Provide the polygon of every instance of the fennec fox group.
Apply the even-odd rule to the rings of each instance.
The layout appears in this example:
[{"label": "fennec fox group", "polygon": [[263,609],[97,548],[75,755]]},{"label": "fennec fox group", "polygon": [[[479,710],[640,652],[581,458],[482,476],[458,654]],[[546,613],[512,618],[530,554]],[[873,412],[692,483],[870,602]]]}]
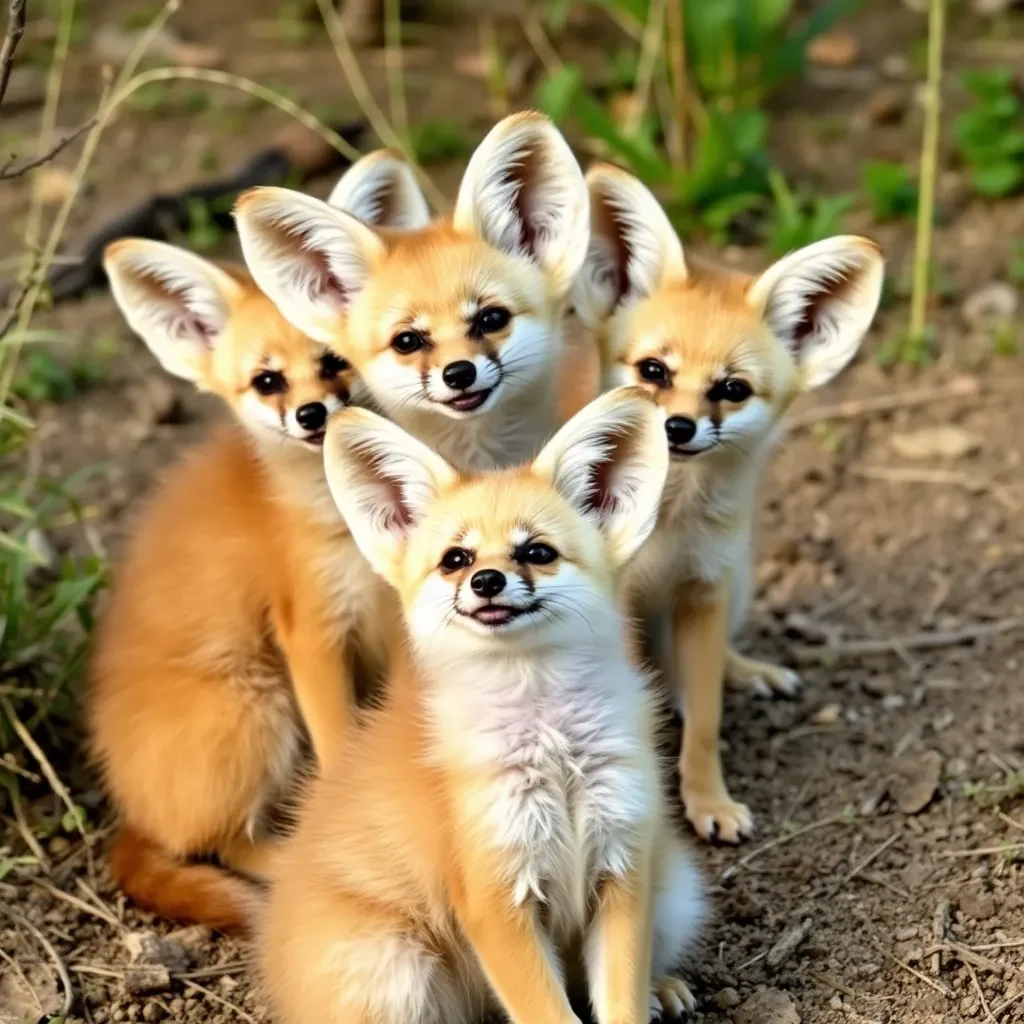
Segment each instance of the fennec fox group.
[{"label": "fennec fox group", "polygon": [[[105,261],[115,298],[132,326],[168,370],[223,398],[235,414],[238,426],[220,431],[165,481],[136,532],[96,640],[90,710],[93,745],[124,821],[113,846],[112,866],[120,885],[141,904],[170,917],[201,920],[224,929],[245,928],[254,891],[243,879],[211,865],[190,864],[190,858],[215,855],[225,867],[260,877],[267,861],[264,821],[294,777],[304,729],[320,764],[327,765],[344,744],[355,682],[375,679],[387,664],[393,597],[354,547],[326,489],[320,447],[327,418],[349,400],[370,399],[346,360],[287,321],[244,271],[215,265],[163,243],[128,240],[111,246]],[[531,362],[560,359],[560,320],[571,273],[582,259],[587,209],[582,174],[575,170],[584,234],[572,219],[564,225],[577,249],[574,265],[552,256],[562,269],[531,278],[526,256],[510,257],[473,236],[465,240],[452,228],[441,233],[460,254],[468,290],[480,276],[502,295],[524,277],[544,292],[539,341],[527,310],[496,349],[507,380],[495,389],[494,407],[515,406],[514,433],[530,451],[541,444],[553,411],[535,405],[559,377],[549,372],[540,383]],[[409,166],[385,151],[360,160],[341,180],[330,198],[365,232],[374,224],[391,239],[428,230],[429,214]],[[547,122],[525,119],[528,137],[521,145],[556,154],[523,185],[524,193],[550,188],[550,175],[567,177],[565,142]],[[477,176],[516,176],[505,152],[486,157]],[[462,414],[479,426],[498,414],[489,405]],[[344,347],[344,318],[334,322],[331,340]],[[522,355],[522,330],[541,347]],[[567,243],[557,231],[546,239],[561,254]],[[526,405],[515,405],[525,382],[534,388]],[[543,197],[529,215],[550,216]],[[470,196],[466,216],[477,216]]]},{"label": "fennec fox group", "polygon": [[800,681],[790,670],[744,658],[727,644],[745,618],[750,595],[751,536],[760,476],[786,410],[800,393],[828,381],[852,359],[878,307],[884,267],[877,245],[866,239],[844,235],[814,244],[785,257],[757,277],[698,266],[688,258],[659,203],[637,179],[610,166],[597,166],[587,174],[592,208],[590,250],[577,283],[576,305],[581,318],[598,333],[607,384],[634,384],[645,389],[663,409],[665,442],[672,457],[656,529],[629,567],[625,586],[630,609],[646,623],[649,647],[683,711],[684,731],[680,761],[681,793],[689,818],[699,835],[735,842],[754,827],[751,812],[729,796],[720,763],[719,736],[723,678],[764,691],[794,692]]},{"label": "fennec fox group", "polygon": [[423,221],[424,202],[410,179],[404,199],[416,210],[404,219],[417,230],[377,230],[333,206],[284,188],[259,188],[242,195],[235,212],[245,259],[256,281],[292,322],[312,337],[345,351],[381,411],[452,462],[475,470],[517,464],[532,457],[557,426],[561,409],[583,403],[572,398],[594,375],[587,365],[585,344],[571,350],[567,361],[563,332],[567,297],[588,245],[588,195],[581,170],[563,137],[546,118],[529,112],[509,117],[493,128],[470,159],[451,218]]},{"label": "fennec fox group", "polygon": [[578,973],[601,1024],[647,1021],[649,1004],[676,1014],[693,1003],[685,983],[669,975],[697,933],[702,914],[701,882],[666,817],[654,744],[654,713],[644,677],[635,666],[615,593],[615,576],[653,529],[668,460],[656,405],[636,388],[606,394],[573,418],[526,468],[468,477],[388,421],[362,410],[347,410],[330,429],[324,457],[332,491],[365,558],[399,593],[409,637],[388,678],[386,701],[346,747],[344,760],[316,782],[297,832],[277,864],[259,945],[265,985],[286,1024],[314,1019],[337,1024],[475,1021],[497,999],[515,1024],[569,1024],[576,1021],[565,990]]}]

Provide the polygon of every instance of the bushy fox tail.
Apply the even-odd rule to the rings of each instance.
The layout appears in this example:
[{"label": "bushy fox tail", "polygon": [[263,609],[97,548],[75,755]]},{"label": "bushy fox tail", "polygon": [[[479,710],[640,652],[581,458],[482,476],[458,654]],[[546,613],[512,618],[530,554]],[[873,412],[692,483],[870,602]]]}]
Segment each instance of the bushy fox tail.
[{"label": "bushy fox tail", "polygon": [[245,934],[251,930],[254,915],[260,904],[260,891],[256,885],[225,869],[213,865],[186,863],[130,826],[123,824],[114,838],[110,851],[110,865],[115,882],[140,907],[164,917],[181,922],[204,924],[224,933]]}]

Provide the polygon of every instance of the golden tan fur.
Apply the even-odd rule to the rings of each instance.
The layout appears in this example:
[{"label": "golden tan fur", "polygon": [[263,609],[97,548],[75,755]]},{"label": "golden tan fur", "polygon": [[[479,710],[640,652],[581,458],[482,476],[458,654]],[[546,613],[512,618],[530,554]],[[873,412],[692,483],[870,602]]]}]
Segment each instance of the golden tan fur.
[{"label": "golden tan fur", "polygon": [[[114,870],[127,892],[152,910],[234,929],[245,928],[250,907],[240,880],[187,865],[194,856],[216,856],[226,866],[257,876],[264,874],[267,852],[263,840],[266,813],[291,782],[305,726],[321,764],[331,764],[344,748],[358,665],[367,676],[383,670],[390,638],[392,597],[364,563],[326,491],[320,448],[282,436],[258,435],[232,424],[219,429],[165,477],[137,522],[95,637],[88,708],[92,746],[126,827],[115,846]],[[350,369],[325,380],[320,347],[289,325],[239,270],[231,271],[240,291],[233,296],[227,326],[202,360],[200,385],[218,394],[247,423],[257,404],[271,410],[267,423],[304,403],[328,397],[346,402],[354,378]],[[254,374],[268,365],[286,373],[287,392],[263,397],[250,387]],[[108,256],[112,269],[125,254],[126,242]]]}]

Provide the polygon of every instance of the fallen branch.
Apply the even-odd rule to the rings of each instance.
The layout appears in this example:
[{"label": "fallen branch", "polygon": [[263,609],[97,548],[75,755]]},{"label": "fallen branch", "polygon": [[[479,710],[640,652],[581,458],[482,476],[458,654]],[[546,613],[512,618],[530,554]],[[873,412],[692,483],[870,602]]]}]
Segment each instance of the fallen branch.
[{"label": "fallen branch", "polygon": [[773,839],[742,857],[737,863],[726,868],[720,875],[720,880],[724,882],[765,852],[799,838],[808,833],[824,827],[843,823],[843,815],[837,815],[814,822],[786,834]]},{"label": "fallen branch", "polygon": [[[249,187],[282,183],[295,173],[303,181],[345,164],[345,157],[304,125],[288,125],[271,146],[252,157],[227,176],[189,187],[178,193],[152,196],[101,225],[72,248],[78,258],[51,265],[45,274],[45,284],[54,303],[79,297],[91,289],[103,287],[106,281],[102,260],[105,247],[118,238],[133,236],[162,240],[187,232],[196,205],[209,209],[211,222],[224,231],[234,231],[234,223],[230,207],[238,193]],[[10,284],[0,295],[10,303],[8,314],[0,328],[0,338],[13,321],[28,285]],[[338,126],[336,133],[352,145],[364,131],[362,122]],[[29,282],[36,274],[28,274]]]},{"label": "fallen branch", "polygon": [[885,639],[862,639],[817,646],[798,646],[791,651],[796,661],[803,664],[829,662],[845,658],[855,658],[897,653],[901,650],[932,650],[1004,634],[1021,628],[1024,624],[1020,619],[1012,618],[990,623],[978,623],[947,631],[932,631]]},{"label": "fallen branch", "polygon": [[850,475],[863,479],[897,483],[950,485],[962,487],[973,495],[988,492],[1010,511],[1018,511],[1019,504],[1006,489],[1000,485],[969,474],[940,469],[922,469],[907,467],[870,466],[853,466],[848,469]]},{"label": "fallen branch", "polygon": [[24,33],[26,20],[25,12],[26,0],[11,0],[8,24],[2,47],[0,47],[0,104],[2,104],[7,88],[12,68],[12,64],[15,51]]},{"label": "fallen branch", "polygon": [[950,988],[943,983],[935,980],[915,969],[891,953],[879,947],[879,951],[885,956],[901,968],[947,998],[953,998],[954,994]]},{"label": "fallen branch", "polygon": [[789,418],[786,422],[790,430],[796,430],[811,427],[823,422],[854,419],[875,414],[884,414],[908,408],[914,408],[948,400],[980,399],[984,396],[978,379],[971,377],[959,377],[946,386],[916,389],[900,393],[849,400],[830,405],[819,406]]},{"label": "fallen branch", "polygon": [[38,167],[51,161],[65,149],[91,129],[97,123],[94,116],[81,125],[50,148],[46,153],[19,164],[9,161],[0,167],[0,180],[8,180],[17,178]]}]

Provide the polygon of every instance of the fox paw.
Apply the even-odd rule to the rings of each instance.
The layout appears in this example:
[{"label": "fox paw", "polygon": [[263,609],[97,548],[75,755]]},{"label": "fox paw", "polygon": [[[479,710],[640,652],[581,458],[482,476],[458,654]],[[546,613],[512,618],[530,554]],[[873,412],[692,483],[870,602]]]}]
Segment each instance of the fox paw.
[{"label": "fox paw", "polygon": [[803,684],[798,674],[784,667],[747,658],[734,652],[729,652],[726,665],[726,677],[729,684],[734,687],[751,689],[757,696],[768,697],[778,696],[793,697],[799,693]]},{"label": "fox paw", "polygon": [[655,979],[652,985],[650,1001],[650,1021],[679,1020],[686,1014],[695,1012],[696,1001],[688,985],[682,980],[673,976],[665,975]]},{"label": "fox paw", "polygon": [[754,834],[754,819],[749,809],[743,804],[734,801],[725,793],[714,796],[688,794],[684,785],[682,795],[687,817],[700,837],[708,841],[719,840],[734,845]]}]

